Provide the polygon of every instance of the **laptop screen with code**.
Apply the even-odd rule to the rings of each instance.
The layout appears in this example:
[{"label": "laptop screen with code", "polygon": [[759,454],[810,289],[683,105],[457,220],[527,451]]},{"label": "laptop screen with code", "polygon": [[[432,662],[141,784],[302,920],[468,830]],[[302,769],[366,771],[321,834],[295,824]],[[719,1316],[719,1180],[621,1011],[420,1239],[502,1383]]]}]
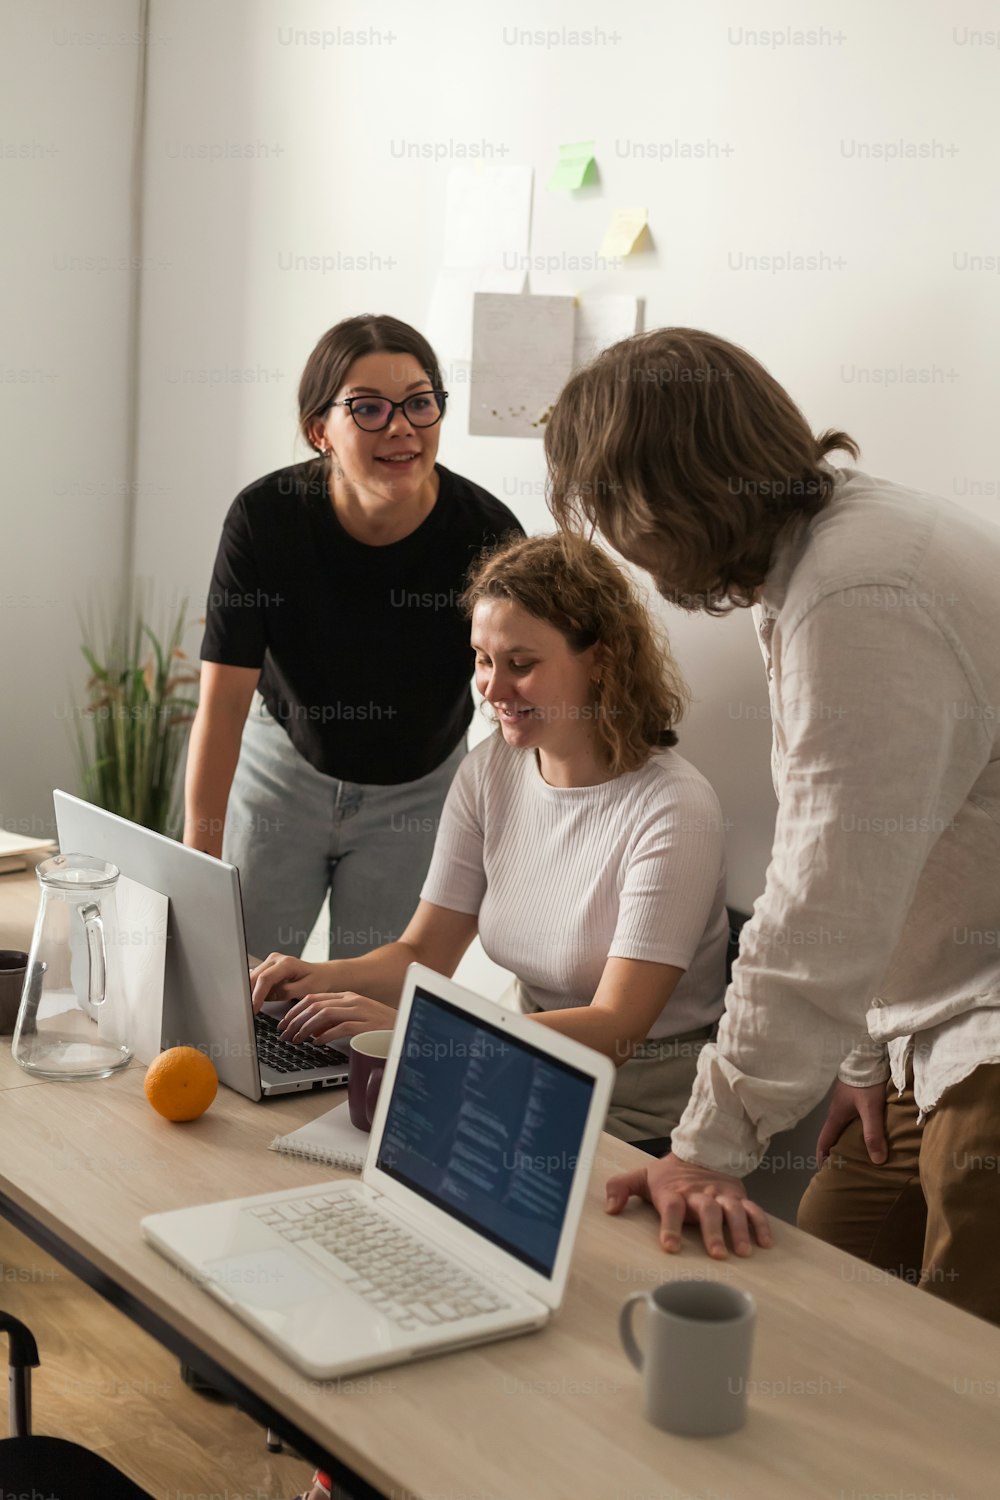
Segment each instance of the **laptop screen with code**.
[{"label": "laptop screen with code", "polygon": [[415,991],[376,1162],[380,1170],[545,1276],[552,1275],[594,1086],[594,1079],[418,986]]}]

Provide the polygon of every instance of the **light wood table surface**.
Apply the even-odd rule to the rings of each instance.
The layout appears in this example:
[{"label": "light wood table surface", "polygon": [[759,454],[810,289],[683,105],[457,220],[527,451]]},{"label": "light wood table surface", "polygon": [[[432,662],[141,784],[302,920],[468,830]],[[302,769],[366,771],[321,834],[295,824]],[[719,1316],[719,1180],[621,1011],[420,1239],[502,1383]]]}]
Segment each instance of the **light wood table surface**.
[{"label": "light wood table surface", "polygon": [[[721,1264],[709,1261],[690,1230],[681,1257],[659,1251],[652,1214],[638,1203],[619,1221],[602,1212],[605,1176],[647,1158],[607,1136],[602,1138],[564,1307],[546,1330],[511,1340],[336,1382],[318,1383],[303,1376],[145,1244],[137,1227],[144,1213],[331,1178],[330,1169],[266,1151],[268,1141],[332,1106],[329,1093],[252,1103],[224,1088],[202,1120],[175,1126],[156,1116],[143,1099],[141,1067],[92,1083],[43,1083],[21,1087],[7,1041],[0,1051],[0,1203],[13,1218],[23,1217],[146,1313],[225,1369],[297,1432],[393,1500],[865,1500],[876,1495],[899,1500],[986,1500],[1000,1491],[1000,1331],[778,1222],[773,1250]],[[726,1438],[696,1441],[673,1437],[648,1426],[641,1414],[640,1381],[618,1345],[617,1316],[625,1295],[665,1280],[694,1275],[726,1280],[757,1297],[758,1319],[746,1428]]]}]

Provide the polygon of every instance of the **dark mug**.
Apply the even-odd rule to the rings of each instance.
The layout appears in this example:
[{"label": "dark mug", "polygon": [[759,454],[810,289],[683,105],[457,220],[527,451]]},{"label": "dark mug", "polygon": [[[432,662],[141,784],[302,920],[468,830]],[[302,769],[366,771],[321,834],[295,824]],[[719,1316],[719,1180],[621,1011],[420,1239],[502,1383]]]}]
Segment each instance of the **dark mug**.
[{"label": "dark mug", "polygon": [[28,954],[18,950],[0,950],[0,1035],[12,1034],[15,1027],[28,961]]},{"label": "dark mug", "polygon": [[348,1091],[349,1112],[352,1123],[359,1130],[370,1132],[387,1057],[393,1036],[392,1030],[374,1030],[355,1035],[350,1041],[349,1056]]}]

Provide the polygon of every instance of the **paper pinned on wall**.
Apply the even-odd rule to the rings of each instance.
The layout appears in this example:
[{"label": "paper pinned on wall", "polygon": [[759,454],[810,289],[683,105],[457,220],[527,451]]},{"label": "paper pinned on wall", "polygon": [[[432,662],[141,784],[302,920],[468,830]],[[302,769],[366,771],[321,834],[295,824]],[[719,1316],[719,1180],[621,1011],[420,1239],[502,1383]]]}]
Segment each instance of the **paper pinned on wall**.
[{"label": "paper pinned on wall", "polygon": [[477,292],[474,301],[473,350],[470,392],[470,434],[485,435],[542,437],[550,412],[573,367],[575,298],[563,296],[513,296]]},{"label": "paper pinned on wall", "polygon": [[517,295],[525,289],[529,257],[533,170],[529,165],[499,165],[479,163],[475,166],[453,168],[449,174],[446,192],[444,248],[441,269],[437,274],[424,330],[440,359],[470,362],[472,355],[473,296],[479,291]]},{"label": "paper pinned on wall", "polygon": [[575,369],[589,362],[605,348],[640,331],[641,321],[641,299],[624,295],[581,297],[577,299],[573,365]]},{"label": "paper pinned on wall", "polygon": [[561,145],[559,149],[559,159],[547,182],[547,191],[573,191],[593,183],[597,177],[593,141],[586,141]]},{"label": "paper pinned on wall", "polygon": [[499,165],[480,163],[478,167],[455,167],[449,174],[446,192],[443,266],[450,268],[491,268],[504,271],[526,270],[530,238],[533,170],[529,165]]},{"label": "paper pinned on wall", "polygon": [[441,361],[470,361],[472,357],[473,299],[477,291],[503,293],[515,295],[524,292],[527,276],[525,271],[507,271],[478,268],[451,268],[445,267],[436,277],[424,333]]},{"label": "paper pinned on wall", "polygon": [[623,259],[633,251],[646,230],[648,213],[646,208],[620,208],[615,210],[600,247],[599,255],[607,259]]}]

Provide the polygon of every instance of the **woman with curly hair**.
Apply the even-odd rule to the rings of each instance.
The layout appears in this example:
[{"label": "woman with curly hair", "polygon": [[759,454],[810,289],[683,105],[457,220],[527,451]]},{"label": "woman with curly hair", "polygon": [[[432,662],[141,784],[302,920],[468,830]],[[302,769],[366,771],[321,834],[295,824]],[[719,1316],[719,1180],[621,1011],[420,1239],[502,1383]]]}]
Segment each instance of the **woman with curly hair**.
[{"label": "woman with curly hair", "polygon": [[497,730],[462,761],[448,795],[418,908],[400,939],[357,959],[314,964],[274,953],[253,972],[255,1005],[269,998],[293,1001],[278,1027],[289,1041],[337,1042],[374,1027],[392,1026],[407,965],[416,960],[450,977],[477,933],[488,956],[517,976],[510,1000],[533,1018],[609,1055],[619,1069],[606,1129],[626,1140],[668,1136],[687,1103],[700,1054],[722,1012],[728,927],[724,902],[723,824],[718,800],[705,778],[672,749],[687,690],[630,583],[608,554],[577,536],[560,534],[509,541],[479,560],[462,601],[471,619],[477,684]]}]

